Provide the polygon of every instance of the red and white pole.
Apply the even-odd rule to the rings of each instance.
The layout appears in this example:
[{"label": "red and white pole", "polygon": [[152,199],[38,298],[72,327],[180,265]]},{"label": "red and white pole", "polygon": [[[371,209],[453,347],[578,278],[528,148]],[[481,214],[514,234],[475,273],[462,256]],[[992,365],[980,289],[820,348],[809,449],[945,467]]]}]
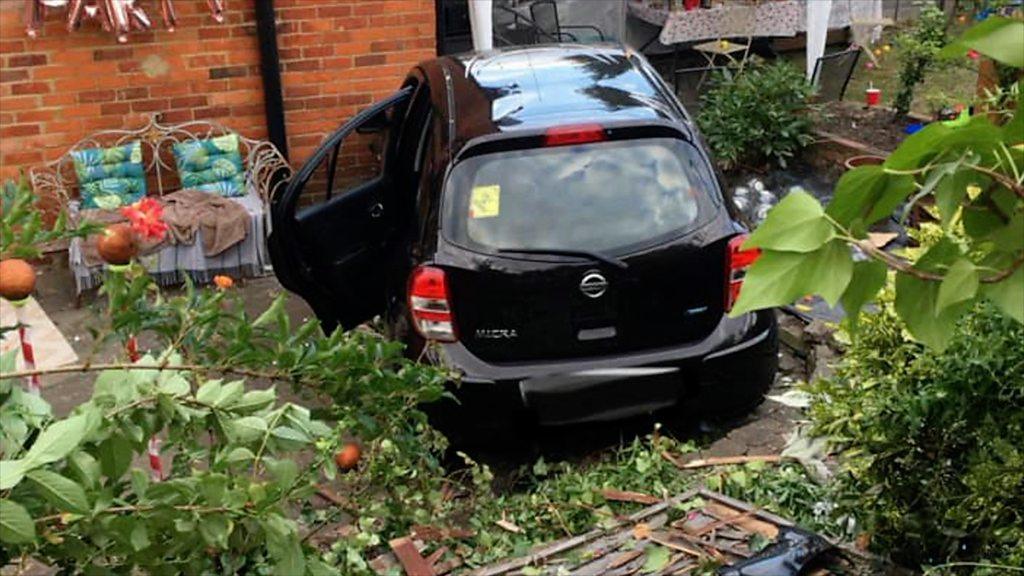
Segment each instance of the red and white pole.
[{"label": "red and white pole", "polygon": [[137,362],[140,358],[138,350],[137,338],[133,335],[129,335],[125,343],[126,351],[130,361],[133,363]]},{"label": "red and white pole", "polygon": [[150,438],[148,445],[148,454],[151,471],[151,479],[154,481],[160,481],[164,478],[162,462],[160,455],[161,440],[158,437],[154,436]]},{"label": "red and white pole", "polygon": [[[18,324],[18,332],[25,371],[32,371],[36,369],[34,351],[31,340],[31,333],[29,324],[26,322],[25,307],[28,301],[28,298],[11,302],[15,312],[16,320]],[[32,374],[26,377],[26,388],[28,392],[35,395],[39,395],[41,390],[39,374]]]},{"label": "red and white pole", "polygon": [[[160,481],[164,478],[162,463],[160,456],[160,451],[161,441],[157,436],[153,436],[149,439],[147,452],[151,471],[151,479],[154,481]],[[125,342],[125,348],[130,361],[135,364],[140,358],[136,336],[134,334],[128,336]]]},{"label": "red and white pole", "polygon": [[[164,478],[162,463],[160,457],[160,439],[154,435],[149,440],[147,449],[152,481],[160,481]],[[125,351],[130,363],[136,363],[141,358],[136,335],[129,333],[124,342]],[[124,273],[130,269],[130,265],[108,264],[108,269],[115,274],[121,275],[122,279]]]},{"label": "red and white pole", "polygon": [[[164,478],[162,463],[160,456],[160,451],[161,441],[157,436],[153,436],[149,439],[147,452],[151,471],[151,479],[154,481],[160,481]],[[134,363],[140,359],[140,355],[138,351],[138,345],[136,335],[129,335],[125,343],[126,351],[130,361]]]}]

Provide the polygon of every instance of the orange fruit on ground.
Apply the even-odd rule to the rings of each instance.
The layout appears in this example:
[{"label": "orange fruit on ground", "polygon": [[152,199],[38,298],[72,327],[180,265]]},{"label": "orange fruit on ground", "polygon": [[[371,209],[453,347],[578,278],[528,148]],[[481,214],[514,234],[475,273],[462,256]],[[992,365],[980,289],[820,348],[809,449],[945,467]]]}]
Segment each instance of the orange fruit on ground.
[{"label": "orange fruit on ground", "polygon": [[97,242],[97,250],[101,258],[109,264],[118,265],[128,264],[137,253],[138,249],[134,235],[129,225],[125,224],[116,224],[106,227]]},{"label": "orange fruit on ground", "polygon": [[334,456],[335,463],[340,470],[347,471],[356,467],[361,456],[361,450],[358,444],[350,442],[344,445]]},{"label": "orange fruit on ground", "polygon": [[12,301],[22,300],[31,294],[35,287],[36,275],[32,266],[22,259],[7,259],[0,262],[0,296]]}]

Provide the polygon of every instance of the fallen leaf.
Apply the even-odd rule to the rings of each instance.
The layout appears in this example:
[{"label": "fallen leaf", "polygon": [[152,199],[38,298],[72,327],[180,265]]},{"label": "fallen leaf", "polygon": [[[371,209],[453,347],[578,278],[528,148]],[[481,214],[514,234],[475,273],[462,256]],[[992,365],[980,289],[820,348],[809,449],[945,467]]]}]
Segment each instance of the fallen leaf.
[{"label": "fallen leaf", "polygon": [[651,573],[660,571],[669,563],[670,557],[669,549],[661,546],[652,546],[645,549],[646,558],[644,566],[642,571],[646,573]]},{"label": "fallen leaf", "polygon": [[868,240],[873,246],[880,249],[886,246],[896,238],[899,236],[895,233],[868,233]]},{"label": "fallen leaf", "polygon": [[791,390],[779,395],[768,395],[766,398],[775,402],[791,407],[804,409],[810,406],[812,396],[807,392],[800,390]]},{"label": "fallen leaf", "polygon": [[644,523],[639,523],[633,526],[632,532],[634,539],[639,540],[644,540],[650,538],[651,530],[648,524]]},{"label": "fallen leaf", "polygon": [[501,519],[494,522],[496,525],[505,530],[517,534],[522,532],[522,528],[513,523],[505,519]]}]

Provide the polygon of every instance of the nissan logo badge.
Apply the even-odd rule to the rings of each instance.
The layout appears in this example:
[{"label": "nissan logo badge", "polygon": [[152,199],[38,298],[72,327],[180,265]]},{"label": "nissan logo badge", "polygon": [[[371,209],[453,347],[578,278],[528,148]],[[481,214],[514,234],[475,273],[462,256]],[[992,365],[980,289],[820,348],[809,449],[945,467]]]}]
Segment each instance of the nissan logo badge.
[{"label": "nissan logo badge", "polygon": [[583,294],[590,298],[598,298],[605,294],[608,287],[608,283],[605,277],[596,271],[592,271],[585,274],[580,284],[580,289]]}]

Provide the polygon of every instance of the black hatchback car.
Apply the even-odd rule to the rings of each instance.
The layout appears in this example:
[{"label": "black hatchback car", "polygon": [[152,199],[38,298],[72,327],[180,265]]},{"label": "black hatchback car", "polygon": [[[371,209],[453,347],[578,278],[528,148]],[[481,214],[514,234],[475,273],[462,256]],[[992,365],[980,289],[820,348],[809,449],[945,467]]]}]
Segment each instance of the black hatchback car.
[{"label": "black hatchback car", "polygon": [[745,230],[723,192],[707,150],[686,111],[642,56],[620,48],[559,45],[436,58],[414,67],[399,91],[361,112],[328,137],[283,191],[273,199],[270,247],[275,271],[283,286],[303,296],[328,329],[339,324],[348,329],[379,315],[412,356],[442,362],[461,374],[459,417],[493,425],[510,416],[525,416],[538,423],[564,423],[617,418],[677,405],[718,412],[737,412],[758,404],[778,367],[776,327],[772,310],[727,317],[755,252],[740,250]]}]

